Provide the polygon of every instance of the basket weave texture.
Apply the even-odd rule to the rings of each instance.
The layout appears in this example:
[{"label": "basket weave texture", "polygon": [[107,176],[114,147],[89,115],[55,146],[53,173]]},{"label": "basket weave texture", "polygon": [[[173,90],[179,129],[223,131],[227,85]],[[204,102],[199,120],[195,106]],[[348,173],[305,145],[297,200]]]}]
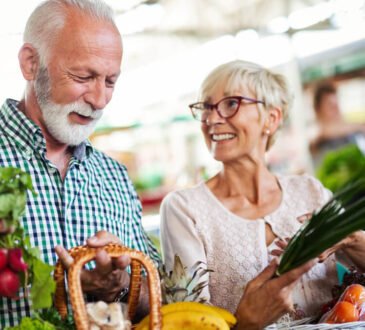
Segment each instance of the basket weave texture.
[{"label": "basket weave texture", "polygon": [[314,324],[298,324],[301,322],[297,322],[295,321],[290,324],[277,324],[266,327],[265,330],[301,330],[340,330],[338,329],[345,330],[364,330],[365,328],[365,322],[354,322],[338,324],[328,324],[324,323]]},{"label": "basket weave texture", "polygon": [[[134,250],[127,247],[115,244],[110,244],[102,248],[106,251],[110,257],[118,257],[125,254],[131,258],[131,276],[128,301],[128,315],[131,320],[134,317],[138,304],[142,281],[141,266],[145,268],[147,274],[149,294],[150,314],[150,324],[149,326],[151,330],[160,330],[162,325],[161,308],[161,293],[160,282],[158,272],[151,259],[139,251]],[[81,271],[85,264],[95,259],[96,253],[101,248],[91,248],[87,246],[81,246],[70,249],[68,252],[74,260],[68,271],[68,286],[69,296],[77,330],[89,330],[89,323],[87,315],[85,302],[83,296],[80,277]],[[55,268],[54,277],[56,282],[55,305],[62,318],[67,315],[67,298],[65,286],[65,270],[61,262],[58,261]]]}]

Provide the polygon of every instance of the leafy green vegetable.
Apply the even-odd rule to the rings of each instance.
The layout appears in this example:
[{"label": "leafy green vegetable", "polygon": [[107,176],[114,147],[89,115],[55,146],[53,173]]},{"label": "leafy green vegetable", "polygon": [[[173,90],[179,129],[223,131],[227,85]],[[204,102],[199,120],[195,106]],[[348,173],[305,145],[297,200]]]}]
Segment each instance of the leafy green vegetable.
[{"label": "leafy green vegetable", "polygon": [[56,330],[56,327],[49,323],[38,318],[33,318],[25,317],[18,326],[5,328],[5,330]]},{"label": "leafy green vegetable", "polygon": [[60,315],[57,310],[53,307],[50,308],[42,310],[39,315],[42,319],[54,325],[57,330],[75,330],[76,328],[74,321],[74,320],[71,314],[68,314],[65,319],[62,319]]},{"label": "leafy green vegetable", "polygon": [[334,192],[338,191],[342,187],[352,179],[361,173],[365,173],[365,157],[357,146],[352,144],[332,152],[328,152],[324,158],[322,163],[316,172],[316,175],[321,182],[329,189]]},{"label": "leafy green vegetable", "polygon": [[30,175],[20,169],[11,167],[0,168],[0,219],[5,220],[7,224],[13,227],[14,231],[8,234],[0,236],[0,247],[8,249],[17,248],[21,248],[23,258],[28,267],[28,273],[19,273],[22,286],[27,288],[29,282],[31,285],[30,296],[32,303],[34,309],[45,308],[52,305],[52,295],[55,290],[55,283],[51,274],[54,268],[41,260],[38,248],[32,246],[29,237],[19,223],[19,217],[24,213],[26,206],[27,190],[35,194]]},{"label": "leafy green vegetable", "polygon": [[30,175],[20,169],[12,167],[5,167],[0,169],[0,218],[4,220],[9,225],[13,225],[18,222],[19,217],[23,214],[25,210],[27,194],[27,190],[29,190],[35,194]]},{"label": "leafy green vegetable", "polygon": [[63,320],[57,310],[53,307],[45,309],[42,309],[39,314],[35,313],[31,318],[27,317],[23,318],[21,322],[18,326],[5,328],[4,330],[77,330],[72,315],[69,315]]},{"label": "leafy green vegetable", "polygon": [[33,281],[31,289],[31,297],[34,310],[35,309],[45,308],[52,305],[52,295],[55,290],[56,285],[54,279],[50,275],[54,268],[51,266],[43,262],[39,259],[35,259],[32,263],[33,269]]},{"label": "leafy green vegetable", "polygon": [[365,179],[361,178],[352,180],[318,211],[314,213],[311,219],[294,235],[281,257],[280,263],[277,271],[278,275],[282,274],[305,263],[311,259],[316,257],[326,250],[340,241],[353,232],[365,228]]}]

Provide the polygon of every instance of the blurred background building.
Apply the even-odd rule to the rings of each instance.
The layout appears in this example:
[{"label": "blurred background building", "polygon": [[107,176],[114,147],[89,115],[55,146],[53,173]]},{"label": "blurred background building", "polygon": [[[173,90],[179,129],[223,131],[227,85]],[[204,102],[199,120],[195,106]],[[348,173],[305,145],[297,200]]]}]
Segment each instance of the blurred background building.
[{"label": "blurred background building", "polygon": [[[229,60],[242,59],[256,62],[285,74],[289,79],[295,95],[295,102],[290,117],[273,149],[268,156],[268,162],[274,171],[285,173],[315,172],[309,149],[309,141],[316,127],[312,101],[314,87],[320,82],[329,81],[336,86],[343,116],[350,122],[365,122],[365,0],[121,0],[105,0],[114,8],[124,44],[124,56],[122,66],[122,74],[114,92],[114,97],[91,140],[100,149],[126,165],[137,188],[144,207],[144,221],[146,228],[158,230],[158,211],[160,201],[168,191],[193,184],[216,171],[218,166],[207,153],[200,131],[199,123],[192,120],[187,104],[195,101],[197,88],[205,75],[214,67]],[[22,80],[17,61],[17,53],[22,43],[22,33],[28,16],[39,0],[0,1],[0,41],[1,45],[0,78],[0,102],[8,97],[21,99]]]}]

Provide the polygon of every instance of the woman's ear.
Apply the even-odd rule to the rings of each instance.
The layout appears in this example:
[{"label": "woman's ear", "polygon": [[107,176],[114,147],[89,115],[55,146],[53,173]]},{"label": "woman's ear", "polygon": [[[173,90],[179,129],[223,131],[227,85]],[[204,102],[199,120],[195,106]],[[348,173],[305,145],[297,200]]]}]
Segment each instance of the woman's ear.
[{"label": "woman's ear", "polygon": [[265,121],[264,129],[264,133],[267,135],[273,135],[281,124],[283,119],[282,111],[281,109],[276,107],[273,107],[269,109],[268,114]]},{"label": "woman's ear", "polygon": [[18,58],[21,70],[24,78],[28,81],[36,80],[35,79],[38,70],[39,62],[39,58],[38,53],[34,47],[29,43],[25,43],[21,48],[18,54]]}]

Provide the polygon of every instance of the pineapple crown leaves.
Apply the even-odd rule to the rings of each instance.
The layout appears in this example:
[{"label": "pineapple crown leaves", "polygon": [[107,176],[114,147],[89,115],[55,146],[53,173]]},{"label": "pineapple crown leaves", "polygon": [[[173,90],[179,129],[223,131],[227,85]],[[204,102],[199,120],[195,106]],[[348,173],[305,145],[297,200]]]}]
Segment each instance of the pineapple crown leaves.
[{"label": "pineapple crown leaves", "polygon": [[353,232],[358,230],[365,229],[365,179],[361,178],[356,178],[352,180],[337,193],[319,210],[314,213],[310,221],[303,225],[290,241],[281,258],[277,273],[279,275],[284,273],[303,264],[311,259],[316,257],[326,250],[340,241]]},{"label": "pineapple crown leaves", "polygon": [[196,301],[203,302],[206,300],[199,297],[203,289],[208,285],[208,281],[202,281],[201,278],[206,274],[213,271],[206,268],[206,264],[200,261],[196,262],[189,270],[184,266],[179,256],[175,254],[173,271],[167,272],[165,266],[161,265],[159,268],[159,272],[161,280],[161,284],[163,303],[171,303],[179,301]]}]

